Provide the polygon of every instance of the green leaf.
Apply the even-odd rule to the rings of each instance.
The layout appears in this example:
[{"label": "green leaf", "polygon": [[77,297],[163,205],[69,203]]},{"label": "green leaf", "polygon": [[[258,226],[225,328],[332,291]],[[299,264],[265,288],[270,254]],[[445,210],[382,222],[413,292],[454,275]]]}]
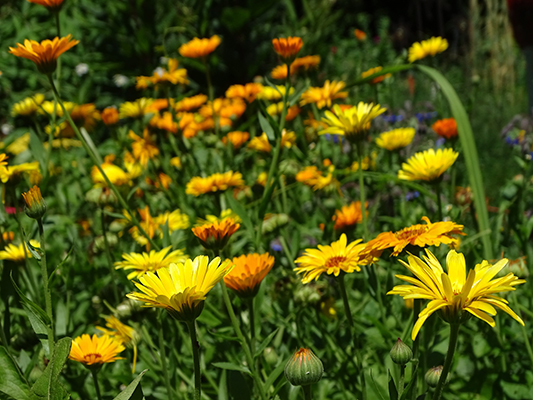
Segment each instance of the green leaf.
[{"label": "green leaf", "polygon": [[72,343],[72,338],[66,337],[59,340],[56,344],[53,350],[53,354],[49,363],[41,376],[40,376],[32,387],[32,392],[41,399],[54,400],[63,400],[71,398],[69,394],[58,380],[62,369],[69,355]]},{"label": "green leaf", "polygon": [[247,367],[239,365],[229,362],[215,362],[217,363],[212,363],[212,365],[218,368],[229,370],[237,371],[245,373],[251,376],[251,372]]},{"label": "green leaf", "polygon": [[270,374],[265,382],[264,387],[267,392],[270,388],[278,378],[283,372],[285,367],[285,361],[282,361]]},{"label": "green leaf", "polygon": [[219,389],[218,394],[218,400],[228,400],[228,392],[227,383],[226,370],[223,370],[220,377],[220,381],[218,389]]},{"label": "green leaf", "polygon": [[28,386],[13,360],[11,358],[4,347],[0,346],[0,399],[17,400],[30,400],[30,391]]},{"label": "green leaf", "polygon": [[48,171],[48,167],[46,164],[45,157],[47,153],[41,141],[32,129],[30,132],[30,147],[32,155],[36,158],[40,165],[41,171]]},{"label": "green leaf", "polygon": [[389,396],[390,400],[398,400],[398,395],[397,388],[396,388],[394,380],[390,372],[390,370],[388,370],[388,380]]},{"label": "green leaf", "polygon": [[257,349],[256,354],[255,352],[254,358],[256,358],[261,355],[264,350],[269,344],[272,340],[279,330],[279,328],[278,328],[275,330],[263,340]]},{"label": "green leaf", "polygon": [[40,249],[37,248],[32,245],[31,244],[28,240],[26,243],[28,249],[32,255],[36,260],[41,261],[41,256]]},{"label": "green leaf", "polygon": [[[374,393],[375,394],[379,395],[379,400],[386,400],[382,393],[382,388],[379,387],[377,383],[374,379],[371,368],[368,372],[368,376],[370,377],[371,388]],[[369,393],[367,390],[367,397]],[[366,376],[365,379],[366,381]]]},{"label": "green leaf", "polygon": [[305,85],[301,88],[295,93],[292,96],[289,100],[288,106],[290,107],[297,103],[301,96],[303,92],[307,90],[308,86],[309,85]]},{"label": "green leaf", "polygon": [[226,199],[229,204],[231,209],[237,214],[242,221],[244,225],[249,232],[253,238],[254,230],[254,226],[250,217],[249,214],[244,207],[240,202],[233,198],[229,191],[226,191],[225,194]]},{"label": "green leaf", "polygon": [[88,133],[86,129],[82,126],[79,130],[81,134],[86,142],[88,146],[92,151],[99,164],[100,164],[104,163],[91,137]]},{"label": "green leaf", "polygon": [[114,400],[143,400],[144,397],[140,383],[142,376],[149,370],[145,369],[127,386],[125,390],[120,393],[119,395],[114,398]]},{"label": "green leaf", "polygon": [[258,111],[258,117],[260,124],[261,128],[266,134],[270,142],[275,142],[276,139],[275,136],[274,130],[271,125],[261,112]]},{"label": "green leaf", "polygon": [[168,247],[170,244],[170,236],[168,222],[168,218],[165,222],[165,223],[162,228],[163,236],[163,248]]},{"label": "green leaf", "polygon": [[[411,379],[407,386],[405,387],[403,392],[400,398],[400,400],[406,400],[407,398],[411,398],[412,393],[413,389],[417,386],[415,384],[417,380],[417,377],[418,363],[416,363],[413,371],[411,375]],[[425,396],[425,394],[422,395]]]}]

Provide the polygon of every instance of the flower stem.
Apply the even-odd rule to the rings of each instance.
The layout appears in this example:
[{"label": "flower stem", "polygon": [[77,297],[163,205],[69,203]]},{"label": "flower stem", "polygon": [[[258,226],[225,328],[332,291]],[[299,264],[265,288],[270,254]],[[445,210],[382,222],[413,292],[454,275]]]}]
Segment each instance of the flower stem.
[{"label": "flower stem", "polygon": [[312,399],[311,386],[312,385],[304,385],[306,386],[302,386],[303,391],[304,395],[304,399],[306,400],[310,400]]},{"label": "flower stem", "polygon": [[103,206],[100,210],[101,218],[101,224],[102,232],[104,239],[105,248],[111,275],[113,293],[114,297],[115,303],[119,304],[119,299],[117,286],[116,281],[116,271],[113,265],[113,261],[110,249],[109,241],[108,241],[106,229],[105,216]]},{"label": "flower stem", "polygon": [[437,199],[437,210],[438,220],[441,221],[443,220],[442,206],[441,191],[441,183],[439,179],[435,184],[435,191]]},{"label": "flower stem", "polygon": [[193,355],[194,371],[194,380],[195,384],[194,393],[194,400],[201,400],[201,379],[200,364],[199,345],[197,339],[195,323],[194,321],[188,321],[187,325],[191,341]]},{"label": "flower stem", "polygon": [[[413,343],[413,356],[412,360],[413,372],[415,368],[419,363],[420,352],[419,347],[420,349],[420,343],[419,336],[418,334]],[[421,299],[413,299],[413,325],[417,321],[421,308]],[[412,391],[412,400],[415,400],[417,396],[417,388],[418,384],[417,379],[417,375],[412,374],[414,375],[410,378],[415,380],[414,383],[414,387]]]},{"label": "flower stem", "polygon": [[98,400],[102,400],[102,397],[100,391],[97,375],[98,373],[97,371],[91,370],[91,374],[93,378],[94,385],[97,397]]},{"label": "flower stem", "polygon": [[249,317],[250,323],[250,343],[251,353],[255,355],[255,343],[256,339],[255,324],[254,303],[254,299],[253,297],[249,299],[248,300]]},{"label": "flower stem", "polygon": [[338,278],[339,286],[345,311],[349,325],[350,329],[351,335],[353,335],[353,328],[354,324],[348,299],[347,294],[345,287],[344,278],[345,275],[342,271]]},{"label": "flower stem", "polygon": [[54,347],[54,323],[52,307],[51,293],[49,287],[49,279],[46,258],[46,241],[41,217],[37,220],[39,233],[41,253],[41,258],[40,263],[42,275],[43,283],[43,288],[45,299],[45,306],[46,312],[50,320],[50,324],[51,325],[47,326],[49,347],[50,356],[52,356]]},{"label": "flower stem", "polygon": [[405,374],[405,370],[406,366],[405,365],[401,365],[400,368],[400,374],[398,386],[398,398],[401,398],[402,395],[404,390]]},{"label": "flower stem", "polygon": [[359,165],[358,171],[359,175],[359,184],[360,198],[362,218],[363,232],[363,241],[368,240],[369,236],[367,223],[366,208],[366,204],[364,180],[362,164],[363,164],[364,154],[363,143],[360,139],[357,143],[357,149]]},{"label": "flower stem", "polygon": [[166,360],[165,340],[164,339],[163,332],[162,315],[160,314],[158,319],[159,321],[159,330],[158,337],[159,343],[160,361],[161,367],[164,377],[168,398],[170,400],[174,400],[174,394],[173,392]]},{"label": "flower stem", "polygon": [[440,400],[447,377],[450,370],[453,359],[454,353],[456,348],[458,336],[460,325],[459,323],[450,324],[450,336],[448,349],[442,372],[433,396],[433,400]]}]

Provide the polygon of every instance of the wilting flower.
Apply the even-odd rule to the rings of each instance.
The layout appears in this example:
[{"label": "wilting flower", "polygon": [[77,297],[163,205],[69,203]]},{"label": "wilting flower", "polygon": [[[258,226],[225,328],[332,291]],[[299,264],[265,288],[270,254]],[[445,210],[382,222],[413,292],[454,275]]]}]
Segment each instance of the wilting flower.
[{"label": "wilting flower", "polygon": [[[377,73],[383,69],[380,65],[377,67],[371,68],[361,74],[361,78],[365,78]],[[392,75],[389,73],[377,77],[370,80],[369,84],[376,84],[381,82],[385,79],[390,77]]]},{"label": "wilting flower", "polygon": [[198,256],[194,260],[188,259],[184,263],[172,264],[168,268],[160,269],[157,274],[149,272],[139,279],[140,283],[136,283],[137,288],[143,293],[134,292],[127,295],[129,298],[143,302],[145,307],[154,307],[166,309],[175,319],[182,321],[191,321],[197,318],[203,309],[203,304],[207,294],[230,270],[233,266],[229,260],[223,262],[217,257],[210,262],[208,256]]},{"label": "wilting flower", "polygon": [[30,116],[36,113],[39,108],[39,106],[43,103],[44,99],[44,95],[39,93],[38,93],[31,97],[28,97],[13,105],[11,113],[12,116]]},{"label": "wilting flower", "polygon": [[22,194],[24,200],[26,205],[26,214],[31,218],[36,219],[40,219],[45,214],[46,210],[46,204],[41,194],[40,187],[34,186],[27,192]]},{"label": "wilting flower", "polygon": [[341,90],[346,86],[344,82],[340,81],[332,81],[326,80],[326,81],[323,87],[312,87],[302,94],[301,98],[300,105],[312,104],[312,103],[316,104],[319,109],[327,106],[328,108],[332,106],[332,101],[336,99],[343,99],[348,96],[348,92],[342,92]]},{"label": "wilting flower", "polygon": [[416,180],[422,180],[432,182],[440,178],[445,171],[454,163],[458,156],[457,152],[450,148],[446,149],[439,149],[436,151],[432,149],[416,153],[406,161],[408,162],[402,164],[402,168],[398,173],[398,178],[411,181]]},{"label": "wilting flower", "polygon": [[210,38],[206,38],[200,39],[196,37],[190,41],[180,46],[178,50],[181,56],[189,58],[199,58],[204,57],[208,55],[214,51],[221,41],[220,36],[215,35]]},{"label": "wilting flower", "polygon": [[436,54],[444,52],[448,48],[448,44],[447,40],[440,37],[433,37],[427,40],[419,42],[415,42],[409,49],[409,54],[408,59],[410,63],[423,58],[430,56],[435,56]]},{"label": "wilting flower", "polygon": [[115,269],[134,270],[128,274],[127,278],[131,280],[132,279],[141,277],[147,272],[154,272],[162,268],[167,268],[172,263],[177,263],[184,262],[188,258],[183,249],[171,251],[171,245],[159,251],[152,250],[148,253],[123,253],[122,255],[123,261],[115,262]]},{"label": "wilting flower", "polygon": [[119,120],[119,113],[116,107],[114,106],[109,106],[111,107],[106,107],[101,113],[101,118],[105,125],[110,126],[117,124]]},{"label": "wilting flower", "polygon": [[233,132],[229,132],[226,136],[222,138],[222,142],[225,144],[229,143],[228,142],[232,143],[234,149],[238,149],[239,148],[248,140],[250,136],[248,132],[234,131]]},{"label": "wilting flower", "polygon": [[318,249],[306,249],[303,255],[294,261],[300,265],[294,269],[297,273],[303,273],[302,283],[305,284],[318,279],[322,273],[338,276],[342,272],[349,273],[361,271],[360,265],[368,265],[372,258],[361,258],[360,253],[365,247],[361,239],[348,244],[346,235],[342,234],[339,240],[326,246],[318,245]]},{"label": "wilting flower", "polygon": [[119,341],[124,345],[128,347],[132,347],[134,353],[132,365],[132,373],[136,372],[135,371],[137,356],[137,342],[139,341],[140,337],[136,331],[131,327],[121,322],[120,320],[113,316],[105,316],[106,328],[101,327],[97,326],[96,329],[109,336]]},{"label": "wilting flower", "polygon": [[241,98],[245,100],[249,103],[253,102],[256,98],[259,93],[263,90],[263,85],[256,83],[248,83],[244,85],[234,85],[230,86],[226,92],[226,98]]},{"label": "wilting flower", "polygon": [[190,111],[198,108],[206,102],[208,98],[205,94],[199,94],[188,98],[184,98],[176,103],[175,108],[176,112]]},{"label": "wilting flower", "polygon": [[295,56],[300,50],[303,44],[303,40],[299,37],[290,37],[286,38],[276,38],[272,40],[272,42],[275,52],[283,58],[289,59]]},{"label": "wilting flower", "polygon": [[145,168],[149,160],[153,159],[159,155],[159,150],[154,141],[148,130],[149,129],[144,129],[142,138],[134,133],[131,129],[129,132],[128,137],[133,140],[132,147],[132,152],[135,159]]},{"label": "wilting flower", "polygon": [[341,230],[359,223],[362,221],[362,217],[361,202],[357,201],[358,202],[353,202],[348,205],[342,206],[341,210],[336,210],[332,220],[335,221],[334,228],[336,230]]},{"label": "wilting flower", "polygon": [[339,105],[334,105],[333,112],[329,111],[325,111],[325,117],[321,120],[329,126],[318,134],[337,134],[346,136],[349,141],[356,141],[362,139],[365,133],[369,130],[371,121],[387,110],[378,105],[374,105],[361,102],[356,106],[352,107],[343,110]]},{"label": "wilting flower", "polygon": [[393,248],[392,256],[396,256],[408,245],[412,245],[421,247],[432,246],[438,246],[441,244],[451,245],[457,240],[450,235],[454,234],[465,235],[462,231],[464,227],[451,221],[431,223],[427,217],[422,217],[426,224],[416,224],[396,232],[384,232],[380,234],[374,239],[368,242],[362,254],[372,253],[375,257],[379,257],[385,248]]},{"label": "wilting flower", "polygon": [[360,41],[362,41],[366,40],[367,36],[365,32],[359,29],[355,29],[354,32],[355,37]]},{"label": "wilting flower", "polygon": [[240,297],[253,297],[257,294],[260,285],[262,281],[273,267],[275,260],[272,256],[267,253],[263,254],[253,253],[254,254],[242,255],[238,257],[234,257],[232,261],[235,266],[224,278],[224,282],[227,287],[237,292]]},{"label": "wilting flower", "polygon": [[62,38],[57,37],[52,40],[44,40],[40,43],[35,41],[26,39],[24,45],[17,43],[17,48],[10,47],[10,53],[18,57],[29,59],[35,63],[39,71],[45,74],[50,74],[54,72],[57,66],[57,59],[60,55],[80,42],[76,40],[72,40],[72,36],[70,34]]},{"label": "wilting flower", "polygon": [[412,284],[410,285],[399,285],[386,294],[397,294],[406,299],[425,299],[430,300],[427,306],[419,315],[412,332],[412,340],[416,338],[420,329],[429,316],[437,311],[444,320],[450,323],[460,323],[466,320],[471,314],[494,327],[495,323],[492,316],[496,315],[496,306],[504,311],[517,321],[524,326],[522,319],[510,309],[506,300],[495,295],[495,293],[517,290],[513,287],[526,282],[511,273],[499,278],[493,279],[508,263],[508,259],[503,259],[493,265],[484,260],[469,271],[467,276],[464,255],[453,250],[449,251],[446,262],[447,268],[446,274],[437,259],[430,251],[426,250],[427,256],[423,256],[423,260],[412,255],[408,256],[408,263],[399,260],[416,278],[400,275],[395,275],[400,279]]},{"label": "wilting flower", "polygon": [[226,190],[231,187],[240,187],[244,185],[244,181],[240,172],[229,171],[224,173],[216,173],[206,178],[200,177],[193,177],[187,184],[186,189],[186,193],[196,196],[207,193]]},{"label": "wilting flower", "polygon": [[447,139],[451,139],[457,137],[458,133],[457,124],[454,118],[448,118],[446,119],[437,120],[432,126],[432,129],[440,136]]},{"label": "wilting flower", "polygon": [[219,250],[223,249],[232,235],[240,228],[240,224],[236,222],[233,218],[227,218],[221,221],[216,221],[192,228],[193,233],[200,241],[206,249]]},{"label": "wilting flower", "polygon": [[92,336],[85,334],[81,336],[76,338],[72,341],[72,345],[69,356],[69,359],[82,363],[86,366],[99,365],[106,363],[110,363],[124,358],[116,356],[125,349],[121,341],[114,338],[108,335],[97,336],[96,334]]},{"label": "wilting flower", "polygon": [[150,111],[149,108],[153,101],[152,99],[144,98],[140,98],[133,102],[126,102],[121,104],[119,110],[119,114],[120,118],[141,118]]},{"label": "wilting flower", "polygon": [[28,0],[28,2],[44,6],[45,7],[52,12],[59,11],[62,5],[64,0]]},{"label": "wilting flower", "polygon": [[390,151],[395,151],[405,147],[409,145],[412,141],[414,137],[415,133],[415,128],[399,128],[393,130],[381,133],[377,139],[376,137],[376,144],[380,147]]}]

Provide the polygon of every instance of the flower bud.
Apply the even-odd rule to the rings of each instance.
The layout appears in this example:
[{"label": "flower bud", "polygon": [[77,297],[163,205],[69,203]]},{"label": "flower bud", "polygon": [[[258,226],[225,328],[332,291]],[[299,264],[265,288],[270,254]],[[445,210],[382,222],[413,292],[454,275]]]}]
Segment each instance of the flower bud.
[{"label": "flower bud", "polygon": [[33,186],[28,192],[22,193],[26,206],[25,211],[28,216],[33,219],[41,219],[44,215],[46,211],[46,204],[41,194],[39,187]]},{"label": "flower bud", "polygon": [[324,369],[321,361],[310,349],[300,348],[300,350],[296,351],[286,364],[284,372],[287,380],[294,386],[303,386],[310,385],[319,381],[323,374]]},{"label": "flower bud", "polygon": [[[434,388],[437,386],[442,373],[443,367],[444,366],[438,366],[432,368],[426,372],[425,376],[425,380],[428,386]],[[446,380],[446,383],[448,383],[450,377],[449,374]]]},{"label": "flower bud", "polygon": [[413,355],[412,351],[409,346],[407,346],[399,337],[396,343],[395,343],[390,352],[391,359],[397,364],[401,365],[405,365],[412,359]]}]

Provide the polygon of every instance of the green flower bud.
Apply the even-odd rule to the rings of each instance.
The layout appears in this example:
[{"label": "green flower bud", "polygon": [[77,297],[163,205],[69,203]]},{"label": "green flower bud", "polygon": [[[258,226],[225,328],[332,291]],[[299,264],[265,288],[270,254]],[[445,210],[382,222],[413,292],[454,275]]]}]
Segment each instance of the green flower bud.
[{"label": "green flower bud", "polygon": [[[425,376],[425,380],[428,386],[434,388],[437,386],[442,373],[443,367],[444,366],[438,366],[432,368],[426,372]],[[450,375],[447,376],[446,383],[450,382],[449,381]]]},{"label": "green flower bud", "polygon": [[284,372],[287,380],[294,386],[303,386],[310,385],[319,381],[323,374],[324,369],[321,361],[310,349],[300,348],[300,350],[296,351],[286,364]]},{"label": "green flower bud", "polygon": [[395,343],[390,352],[391,359],[397,364],[401,365],[405,365],[412,359],[413,355],[412,351],[409,346],[407,346],[399,337],[396,343]]}]

